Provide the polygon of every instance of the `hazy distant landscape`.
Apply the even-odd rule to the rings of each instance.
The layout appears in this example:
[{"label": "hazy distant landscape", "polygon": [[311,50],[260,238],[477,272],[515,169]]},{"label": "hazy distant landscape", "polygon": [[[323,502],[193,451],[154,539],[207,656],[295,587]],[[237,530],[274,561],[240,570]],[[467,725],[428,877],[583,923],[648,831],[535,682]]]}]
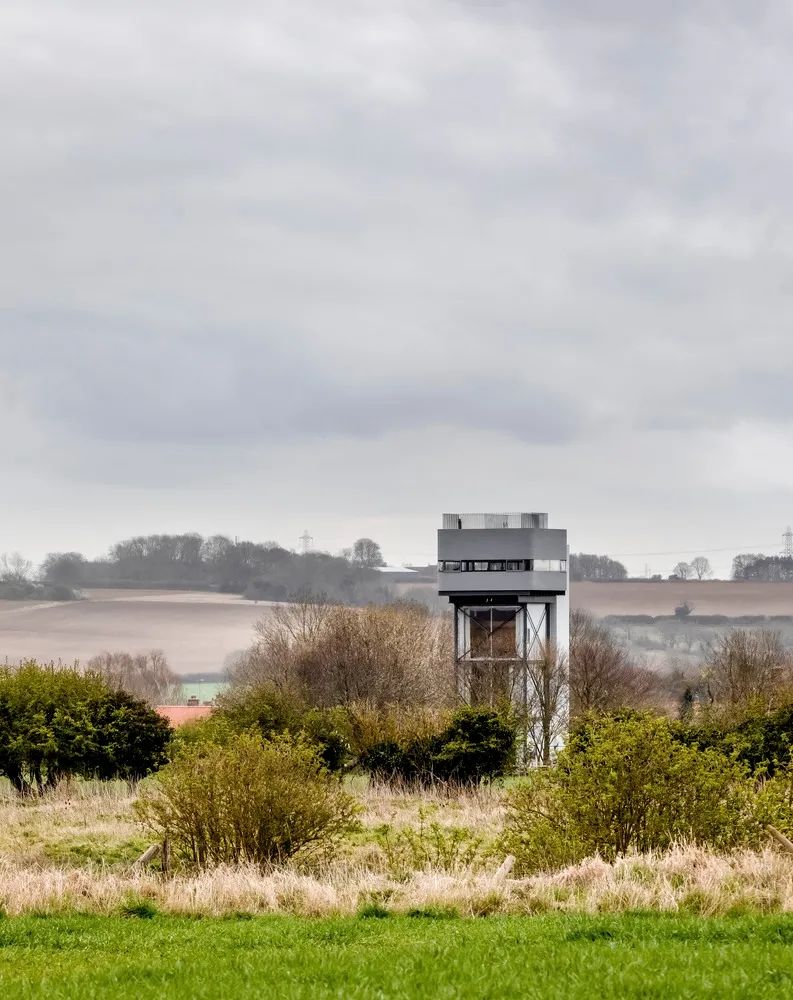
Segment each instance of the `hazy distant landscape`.
[{"label": "hazy distant landscape", "polygon": [[[254,622],[267,612],[268,602],[254,602],[235,595],[208,592],[104,589],[86,590],[86,600],[66,602],[0,601],[0,660],[14,661],[30,657],[43,661],[83,661],[105,650],[141,651],[162,648],[171,667],[180,675],[221,672],[230,660],[252,642]],[[793,614],[793,583],[693,581],[683,582],[577,582],[572,585],[571,607],[587,610],[599,618],[640,615],[673,616],[674,607],[686,600],[694,609],[690,619],[646,623],[611,621],[608,625],[624,639],[633,652],[662,667],[665,661],[694,659],[701,654],[702,645],[730,623],[711,626],[697,621],[701,616],[785,616]],[[781,630],[786,643],[793,646],[793,623],[769,620],[765,626]]]},{"label": "hazy distant landscape", "polygon": [[155,648],[164,650],[171,668],[181,675],[193,672],[214,672],[222,670],[228,659],[251,644],[253,623],[264,613],[267,606],[234,596],[214,593],[103,589],[89,592],[85,601],[46,603],[0,601],[0,658],[12,661],[30,657],[40,660],[83,661],[100,652],[122,650],[135,652]]}]

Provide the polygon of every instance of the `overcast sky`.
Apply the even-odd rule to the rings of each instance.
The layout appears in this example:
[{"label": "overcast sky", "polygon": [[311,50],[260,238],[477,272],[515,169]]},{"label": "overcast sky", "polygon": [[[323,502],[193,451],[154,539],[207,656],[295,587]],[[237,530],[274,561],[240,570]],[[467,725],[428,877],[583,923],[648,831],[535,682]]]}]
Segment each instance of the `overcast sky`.
[{"label": "overcast sky", "polygon": [[633,571],[669,572],[676,559],[704,552],[725,573],[734,550],[777,549],[793,511],[793,16],[789,2],[593,0],[280,0],[135,0],[5,0],[0,9],[0,243],[1,551],[19,550],[38,561],[48,550],[79,549],[92,557],[122,536],[152,531],[219,531],[294,546],[306,527],[320,548],[337,550],[363,533],[378,538],[390,562],[431,560],[442,510],[548,510],[553,526],[568,527],[572,548],[619,554]]}]

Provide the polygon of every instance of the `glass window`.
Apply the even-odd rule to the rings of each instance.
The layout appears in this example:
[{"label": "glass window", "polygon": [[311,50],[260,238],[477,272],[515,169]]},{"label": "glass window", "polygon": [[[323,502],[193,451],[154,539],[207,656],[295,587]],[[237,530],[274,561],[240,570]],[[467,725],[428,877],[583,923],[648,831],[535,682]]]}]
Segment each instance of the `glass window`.
[{"label": "glass window", "polygon": [[461,565],[459,561],[444,561],[440,568],[442,572],[459,572],[461,568]]},{"label": "glass window", "polygon": [[505,567],[504,561],[489,561],[489,570],[496,572],[503,572]]},{"label": "glass window", "polygon": [[547,572],[562,572],[566,571],[566,560],[550,559],[535,559],[531,561],[533,571]]},{"label": "glass window", "polygon": [[480,572],[486,572],[488,569],[488,565],[489,565],[487,561],[474,561],[473,566],[473,570]]},{"label": "glass window", "polygon": [[476,608],[469,611],[470,625],[470,638],[471,644],[469,654],[470,659],[514,659],[517,655],[517,645],[516,622],[518,614],[518,608]]},{"label": "glass window", "polygon": [[523,568],[523,560],[511,560],[506,562],[506,567],[507,571],[521,571]]}]

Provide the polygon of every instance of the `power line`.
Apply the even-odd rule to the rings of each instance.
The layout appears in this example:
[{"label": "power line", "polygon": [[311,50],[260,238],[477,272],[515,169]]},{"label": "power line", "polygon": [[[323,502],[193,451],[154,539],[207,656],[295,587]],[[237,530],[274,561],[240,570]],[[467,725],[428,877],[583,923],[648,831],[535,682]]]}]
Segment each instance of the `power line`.
[{"label": "power line", "polygon": [[[622,552],[622,553],[609,552],[603,553],[613,558],[619,557],[624,558],[629,557],[703,554],[703,553],[751,551],[775,548],[778,543],[771,543],[739,544],[721,547],[701,547],[697,546],[688,548],[674,550]],[[415,553],[423,557],[436,556],[437,552],[431,553],[427,550]],[[793,546],[793,531],[790,538]]]},{"label": "power line", "polygon": [[610,552],[606,554],[612,557],[629,557],[675,555],[683,555],[707,553],[745,551],[773,548],[776,543],[759,543],[757,544],[734,545],[723,547],[694,547],[675,550],[630,552],[616,553]]}]

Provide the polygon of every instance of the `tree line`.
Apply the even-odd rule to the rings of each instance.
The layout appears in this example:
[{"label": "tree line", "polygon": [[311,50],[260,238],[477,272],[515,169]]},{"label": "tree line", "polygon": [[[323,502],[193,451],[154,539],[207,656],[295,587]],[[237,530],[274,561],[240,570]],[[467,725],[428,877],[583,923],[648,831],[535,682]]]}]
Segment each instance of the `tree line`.
[{"label": "tree line", "polygon": [[336,555],[315,551],[297,553],[274,542],[259,543],[216,535],[206,538],[197,533],[137,535],[114,544],[104,558],[89,560],[80,552],[54,552],[47,555],[40,568],[38,581],[33,579],[33,565],[17,553],[3,557],[0,566],[0,596],[12,598],[41,597],[67,600],[71,592],[89,586],[150,587],[181,589],[208,589],[240,594],[253,599],[286,600],[309,590],[337,601],[353,604],[386,601],[390,595],[377,568],[385,564],[379,544],[370,538],[358,538],[351,547]]},{"label": "tree line", "polygon": [[732,575],[734,580],[781,582],[793,580],[793,558],[779,555],[774,556],[752,553],[745,553],[737,555],[733,560]]}]

